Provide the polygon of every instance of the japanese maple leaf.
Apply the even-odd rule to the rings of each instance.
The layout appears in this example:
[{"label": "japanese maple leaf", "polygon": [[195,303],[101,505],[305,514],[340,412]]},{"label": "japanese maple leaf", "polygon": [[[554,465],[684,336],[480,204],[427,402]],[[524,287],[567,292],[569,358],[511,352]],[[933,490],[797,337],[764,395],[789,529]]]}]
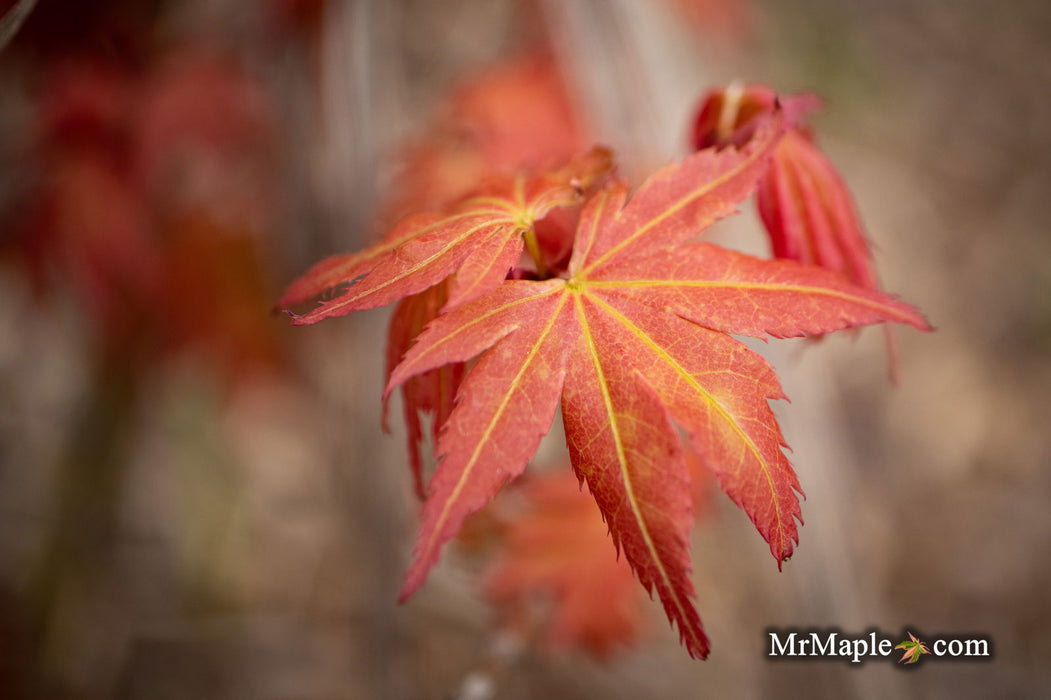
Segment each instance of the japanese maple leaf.
[{"label": "japanese maple leaf", "polygon": [[557,471],[525,480],[523,494],[527,506],[524,512],[506,516],[506,546],[486,577],[485,593],[500,608],[502,617],[511,618],[530,610],[538,600],[548,602],[546,619],[540,622],[546,644],[555,648],[581,648],[603,658],[616,647],[634,641],[638,636],[644,619],[640,595],[630,565],[609,549],[607,530],[595,511],[595,504],[569,471]]},{"label": "japanese maple leaf", "polygon": [[383,208],[382,218],[394,221],[395,215],[439,207],[470,192],[481,177],[491,173],[538,167],[585,150],[591,142],[556,62],[547,51],[534,51],[493,63],[455,87],[447,97],[426,132],[400,153],[396,184]]},{"label": "japanese maple leaf", "polygon": [[[497,62],[455,88],[429,129],[403,152],[395,184],[381,209],[380,220],[397,220],[399,214],[444,208],[470,192],[487,173],[537,167],[545,163],[566,160],[589,144],[554,59],[544,51]],[[424,499],[424,423],[429,415],[434,441],[450,412],[464,367],[457,363],[413,378],[400,388],[410,462],[417,494]],[[451,278],[400,301],[390,323],[387,348],[387,377],[427,322],[435,318],[448,300]],[[534,223],[533,230],[540,255],[536,266],[547,270],[566,269],[579,207],[552,210],[545,218]],[[384,429],[388,411],[384,402]]]},{"label": "japanese maple leaf", "polygon": [[144,366],[166,355],[191,351],[214,366],[222,379],[238,383],[261,367],[278,368],[284,355],[274,326],[256,312],[271,297],[263,254],[270,209],[257,203],[266,201],[270,125],[258,86],[232,62],[188,46],[134,72],[91,54],[41,67],[32,133],[26,135],[33,161],[43,164],[40,178],[29,178],[25,202],[12,210],[18,217],[0,228],[13,231],[0,244],[11,251],[41,293],[59,284],[70,287],[94,324],[103,354],[124,366]]},{"label": "japanese maple leaf", "polygon": [[926,645],[917,638],[909,631],[910,640],[903,641],[893,648],[904,650],[903,656],[899,659],[899,663],[903,663],[912,664],[917,662],[922,655],[930,653]]},{"label": "japanese maple leaf", "polygon": [[534,176],[493,177],[472,196],[444,214],[421,214],[404,219],[378,244],[360,253],[336,256],[321,261],[288,288],[278,305],[287,308],[340,286],[339,294],[306,314],[292,317],[294,325],[304,325],[355,311],[382,306],[427,289],[455,273],[447,302],[450,307],[476,298],[498,286],[517,263],[525,245],[524,234],[531,234],[531,248],[539,248],[532,230],[534,222],[544,217],[551,209],[577,203],[588,186],[611,168],[611,154],[607,149],[597,148],[573,159],[559,171],[541,171]]},{"label": "japanese maple leaf", "polygon": [[[805,123],[806,115],[822,105],[815,95],[803,95],[779,99],[773,90],[765,86],[732,84],[724,88],[713,90],[705,95],[694,124],[693,143],[696,148],[745,144],[758,127],[774,110],[783,108],[788,128],[757,188],[756,203],[762,221],[771,241],[773,256],[816,266],[842,274],[854,284],[880,290],[871,248],[849,189],[837,169],[817,145]],[[886,337],[890,376],[897,381],[898,354],[896,341],[888,325]]]},{"label": "japanese maple leaf", "polygon": [[702,151],[654,175],[627,201],[627,187],[615,181],[589,200],[580,218],[566,277],[539,281],[509,280],[432,320],[391,376],[387,392],[414,376],[440,366],[479,357],[464,380],[436,448],[440,462],[430,483],[412,563],[400,598],[415,592],[467,515],[483,506],[507,480],[519,475],[550,427],[560,401],[572,466],[596,499],[615,543],[648,591],[657,593],[692,657],[706,657],[709,646],[693,602],[688,541],[692,507],[689,477],[675,423],[681,426],[724,490],[751,518],[779,563],[790,556],[798,539],[799,483],[782,449],[785,442],[767,401],[784,397],[771,366],[729,334],[788,337],[890,321],[929,328],[915,309],[883,293],[849,284],[842,276],[789,261],[766,261],[690,239],[749,195],[780,135],[778,120],[756,133],[744,150]]},{"label": "japanese maple leaf", "polygon": [[[482,513],[496,513],[505,544],[499,559],[490,567],[485,580],[485,593],[497,607],[506,625],[528,628],[540,627],[545,645],[558,649],[579,648],[603,660],[619,646],[632,644],[640,635],[644,623],[641,594],[628,561],[608,548],[608,531],[601,518],[597,517],[595,501],[582,491],[579,480],[569,471],[547,471],[514,482],[520,497],[524,498],[525,508],[509,508],[499,499]],[[684,457],[693,485],[692,502],[696,519],[707,517],[714,480],[698,455],[685,444]],[[463,530],[457,541],[463,542]]]},{"label": "japanese maple leaf", "polygon": [[[421,501],[426,496],[424,483],[422,445],[424,441],[423,416],[432,415],[431,429],[433,444],[437,443],[441,427],[450,415],[454,405],[454,399],[465,370],[465,363],[452,363],[413,377],[402,384],[402,410],[406,426],[406,436],[415,491]],[[386,378],[390,375],[426,324],[436,317],[448,299],[449,278],[435,286],[400,301],[392,316],[388,331],[386,365]],[[389,432],[389,394],[383,400],[383,428]]]},{"label": "japanese maple leaf", "polygon": [[[337,288],[343,291],[305,315],[292,317],[294,325],[306,324],[403,299],[395,311],[388,336],[388,374],[423,327],[443,306],[461,304],[500,284],[519,262],[527,235],[533,259],[557,261],[549,250],[554,244],[534,226],[554,209],[578,203],[584,191],[612,167],[611,153],[601,147],[572,159],[561,170],[492,178],[469,198],[451,207],[448,213],[423,213],[403,219],[379,243],[360,253],[334,256],[320,262],[290,286],[278,304],[286,308]],[[432,414],[434,437],[450,413],[463,366],[454,365],[414,378],[401,389],[411,467],[417,492],[423,498],[422,416]]]}]

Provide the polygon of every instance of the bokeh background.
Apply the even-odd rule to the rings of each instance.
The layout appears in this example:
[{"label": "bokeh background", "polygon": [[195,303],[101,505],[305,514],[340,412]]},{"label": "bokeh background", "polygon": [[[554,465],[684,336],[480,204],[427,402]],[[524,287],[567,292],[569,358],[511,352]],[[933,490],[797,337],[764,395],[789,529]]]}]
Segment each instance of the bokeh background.
[{"label": "bokeh background", "polygon": [[[31,698],[291,698],[1046,697],[1051,693],[1051,452],[1045,397],[1051,385],[1051,241],[1046,224],[1051,178],[1051,7],[1045,2],[821,1],[798,5],[756,0],[351,0],[7,2],[0,9],[35,6],[19,29],[4,24],[0,69],[0,697]],[[827,106],[815,119],[819,140],[850,183],[872,239],[884,286],[925,310],[936,333],[901,332],[903,381],[888,385],[880,333],[758,345],[777,367],[793,403],[777,406],[807,498],[800,549],[780,574],[746,517],[724,498],[714,498],[695,528],[694,564],[699,608],[714,647],[709,661],[690,661],[654,602],[637,644],[598,661],[581,652],[509,645],[478,583],[486,562],[467,547],[449,552],[424,589],[405,606],[395,603],[417,515],[401,426],[383,436],[379,416],[387,309],[295,329],[270,310],[284,285],[322,256],[367,245],[422,187],[420,173],[438,178],[426,140],[442,129],[442,156],[453,173],[473,173],[479,134],[456,132],[454,93],[492,66],[542,51],[564,79],[578,135],[615,146],[625,175],[635,178],[685,152],[691,113],[704,89],[736,78],[822,94]],[[905,673],[893,663],[769,663],[764,629],[788,626],[990,636],[996,655],[987,662],[921,664]],[[742,215],[716,226],[718,241],[764,255],[767,246],[750,203]],[[512,93],[488,101],[531,120],[542,118]]]}]

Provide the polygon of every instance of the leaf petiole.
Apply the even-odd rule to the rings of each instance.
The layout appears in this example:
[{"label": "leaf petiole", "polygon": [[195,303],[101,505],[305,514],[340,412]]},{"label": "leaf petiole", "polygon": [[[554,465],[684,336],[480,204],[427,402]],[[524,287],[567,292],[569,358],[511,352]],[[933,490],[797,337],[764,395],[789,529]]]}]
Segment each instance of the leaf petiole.
[{"label": "leaf petiole", "polygon": [[537,276],[541,279],[545,279],[547,275],[546,267],[543,261],[537,237],[533,228],[529,227],[524,230],[523,235],[526,249],[536,267]]}]

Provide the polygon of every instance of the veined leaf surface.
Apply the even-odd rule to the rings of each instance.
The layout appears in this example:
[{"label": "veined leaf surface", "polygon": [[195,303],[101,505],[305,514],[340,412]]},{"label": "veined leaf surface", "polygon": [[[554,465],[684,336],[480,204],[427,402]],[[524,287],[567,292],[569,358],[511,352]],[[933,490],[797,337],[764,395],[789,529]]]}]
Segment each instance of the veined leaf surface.
[{"label": "veined leaf surface", "polygon": [[[716,156],[705,151],[660,174],[661,186],[645,185],[628,202],[624,186],[613,182],[591,200],[581,216],[568,279],[506,282],[491,292],[443,314],[431,322],[391,376],[387,391],[417,374],[482,354],[466,377],[438,449],[442,458],[434,479],[403,598],[417,589],[464,518],[486,502],[505,480],[520,473],[549,426],[560,395],[568,446],[577,475],[588,483],[616,542],[647,590],[656,591],[691,655],[706,657],[709,645],[693,602],[688,541],[691,508],[689,482],[675,425],[681,425],[728,495],[747,512],[780,564],[798,543],[799,483],[783,451],[784,442],[768,401],[784,397],[769,365],[729,334],[794,336],[893,320],[927,330],[926,321],[911,307],[881,292],[852,285],[836,274],[786,261],[761,260],[705,243],[684,243],[697,229],[728,210],[724,204],[703,205],[708,188],[686,188],[677,178],[690,178]],[[747,197],[749,187],[734,182],[758,176],[740,162],[755,155],[747,151],[719,162],[719,186]],[[670,211],[660,204],[670,192],[678,193]]]}]

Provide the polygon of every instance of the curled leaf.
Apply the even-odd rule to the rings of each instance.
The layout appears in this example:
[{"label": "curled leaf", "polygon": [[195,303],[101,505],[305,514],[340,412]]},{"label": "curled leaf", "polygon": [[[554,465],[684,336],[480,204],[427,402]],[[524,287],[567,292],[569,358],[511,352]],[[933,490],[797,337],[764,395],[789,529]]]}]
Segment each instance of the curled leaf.
[{"label": "curled leaf", "polygon": [[[772,89],[758,85],[744,86],[733,84],[725,88],[712,91],[705,96],[694,124],[693,143],[696,148],[722,147],[749,143],[764,120],[781,105],[789,128],[775,150],[765,174],[759,182],[756,199],[760,216],[771,241],[774,256],[822,268],[842,275],[853,284],[875,290],[880,289],[870,244],[863,229],[850,191],[834,166],[816,145],[805,125],[805,115],[821,105],[817,98],[807,95],[778,99]],[[890,373],[896,382],[898,361],[896,341],[888,326],[886,333]]]}]

